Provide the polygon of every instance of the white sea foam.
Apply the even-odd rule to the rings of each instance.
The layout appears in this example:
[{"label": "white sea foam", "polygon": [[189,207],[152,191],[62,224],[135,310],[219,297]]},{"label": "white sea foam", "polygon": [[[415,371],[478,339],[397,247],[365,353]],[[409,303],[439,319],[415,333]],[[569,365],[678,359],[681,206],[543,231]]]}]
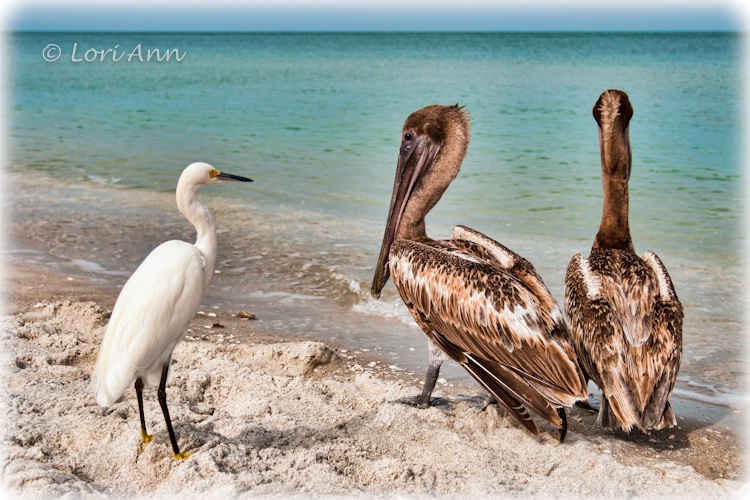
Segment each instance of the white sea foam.
[{"label": "white sea foam", "polygon": [[730,392],[715,385],[696,380],[691,377],[681,377],[683,383],[681,387],[677,387],[673,390],[672,394],[677,397],[705,403],[707,404],[727,407],[732,408],[746,408],[750,407],[750,394],[742,392]]},{"label": "white sea foam", "polygon": [[364,299],[360,302],[353,305],[352,310],[359,313],[383,317],[391,319],[397,319],[406,324],[415,328],[419,328],[408,311],[405,305],[401,301],[399,297],[388,300],[377,300],[370,298]]},{"label": "white sea foam", "polygon": [[94,175],[92,174],[87,176],[88,179],[93,182],[102,185],[112,185],[120,183],[122,179],[121,178],[98,175]]},{"label": "white sea foam", "polygon": [[687,399],[704,403],[717,406],[722,406],[732,408],[745,408],[749,406],[750,400],[750,395],[738,393],[725,393],[715,392],[714,396],[698,392],[675,388],[672,393],[675,396],[683,399]]},{"label": "white sea foam", "polygon": [[255,291],[249,294],[250,298],[266,299],[273,298],[279,298],[278,302],[285,304],[291,304],[296,301],[319,300],[325,299],[321,296],[316,296],[299,294],[277,291],[271,292]]},{"label": "white sea foam", "polygon": [[129,273],[118,271],[112,271],[108,270],[99,264],[95,262],[89,261],[82,259],[75,259],[70,262],[84,271],[101,274],[127,276]]}]

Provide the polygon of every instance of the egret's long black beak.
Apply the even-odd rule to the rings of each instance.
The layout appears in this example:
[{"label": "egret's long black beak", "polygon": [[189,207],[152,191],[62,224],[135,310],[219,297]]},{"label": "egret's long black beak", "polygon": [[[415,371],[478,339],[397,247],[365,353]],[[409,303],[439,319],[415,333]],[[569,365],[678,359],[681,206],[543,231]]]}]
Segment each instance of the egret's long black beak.
[{"label": "egret's long black beak", "polygon": [[382,290],[387,282],[390,275],[390,269],[388,263],[389,253],[399,228],[403,214],[417,181],[423,173],[426,166],[433,162],[439,150],[439,146],[427,136],[420,136],[415,138],[414,143],[407,147],[403,142],[400,151],[390,206],[382,244],[371,288],[371,293],[374,298],[379,298]]},{"label": "egret's long black beak", "polygon": [[221,172],[215,177],[218,179],[224,181],[247,182],[254,182],[252,179],[236,175]]}]

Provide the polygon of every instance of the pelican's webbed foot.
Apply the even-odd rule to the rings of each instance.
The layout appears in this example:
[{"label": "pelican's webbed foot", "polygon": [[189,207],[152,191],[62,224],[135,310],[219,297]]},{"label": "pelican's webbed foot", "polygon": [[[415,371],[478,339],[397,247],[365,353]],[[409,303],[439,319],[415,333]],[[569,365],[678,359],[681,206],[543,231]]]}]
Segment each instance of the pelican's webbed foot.
[{"label": "pelican's webbed foot", "polygon": [[497,399],[493,396],[491,395],[487,395],[489,396],[483,400],[482,405],[482,411],[486,411],[491,405],[495,404],[497,405],[498,403]]},{"label": "pelican's webbed foot", "polygon": [[423,389],[420,395],[412,398],[403,398],[398,402],[422,409],[428,408],[431,406],[438,406],[450,404],[448,400],[444,398],[431,398],[432,393],[436,384],[442,362],[441,360],[436,360],[431,357],[430,364],[426,375]]},{"label": "pelican's webbed foot", "polygon": [[398,399],[397,402],[403,404],[421,409],[426,409],[430,407],[437,407],[446,406],[450,405],[450,400],[446,398],[438,397],[431,398],[425,403],[421,395],[418,396]]}]

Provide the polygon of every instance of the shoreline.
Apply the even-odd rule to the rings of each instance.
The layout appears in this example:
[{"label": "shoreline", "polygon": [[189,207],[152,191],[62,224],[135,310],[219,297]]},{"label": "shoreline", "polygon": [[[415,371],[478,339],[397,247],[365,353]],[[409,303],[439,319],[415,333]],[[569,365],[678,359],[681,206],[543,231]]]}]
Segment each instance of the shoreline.
[{"label": "shoreline", "polygon": [[[174,462],[152,388],[145,391],[148,426],[156,436],[156,446],[140,444],[133,390],[105,413],[95,405],[81,378],[87,379],[94,362],[107,313],[120,291],[81,276],[67,276],[11,255],[4,258],[6,315],[5,350],[6,394],[10,427],[4,446],[8,462],[3,466],[6,488],[29,496],[74,492],[83,496],[97,495],[110,483],[114,494],[158,496],[167,483],[173,488],[193,488],[195,467],[226,468],[228,457],[237,462],[229,478],[233,494],[264,495],[312,494],[419,495],[512,494],[569,496],[576,493],[566,481],[548,485],[551,477],[587,469],[586,478],[575,477],[575,484],[604,496],[637,495],[673,495],[687,491],[707,497],[737,493],[747,478],[742,438],[720,422],[712,424],[682,417],[677,427],[645,435],[606,434],[596,427],[593,411],[570,409],[568,439],[558,446],[553,430],[542,426],[540,436],[531,436],[494,405],[483,410],[485,394],[476,384],[438,385],[435,394],[442,402],[428,410],[417,410],[396,401],[417,394],[422,374],[412,376],[390,369],[376,354],[317,340],[268,334],[254,328],[253,321],[235,317],[236,311],[213,310],[195,317],[188,335],[175,352],[173,372],[167,389],[178,438],[194,455],[186,461]],[[27,404],[35,408],[51,404],[61,390],[71,407],[51,414],[49,410],[29,420]],[[49,367],[75,371],[54,396],[39,388],[52,383]],[[446,467],[444,454],[454,440],[463,443],[460,453],[475,456]],[[201,476],[201,491],[215,493],[228,478],[223,474]],[[83,445],[65,433],[72,417],[92,442]],[[273,472],[273,478],[247,480],[247,471],[261,467]],[[123,470],[102,470],[111,460],[124,461]],[[136,490],[125,477],[137,472],[143,476]],[[69,469],[71,476],[59,482],[48,475]],[[263,394],[261,409],[244,410],[255,404],[256,389]],[[236,369],[255,383],[232,381]],[[304,428],[304,443],[289,441],[288,432],[295,436]],[[57,334],[35,346],[47,330]],[[652,484],[642,475],[656,474],[660,479]],[[368,423],[354,433],[350,422]],[[276,452],[270,463],[257,458]],[[304,402],[313,393],[323,401]],[[404,443],[417,448],[404,454]],[[234,389],[247,395],[226,395]],[[118,416],[116,430],[112,426],[113,414]],[[602,484],[615,477],[617,485]],[[165,484],[156,479],[161,475],[168,477]],[[72,352],[65,339],[76,344]]]},{"label": "shoreline", "polygon": [[[251,230],[240,222],[248,210],[233,203],[220,203],[216,198],[208,200],[223,220],[239,219],[220,228],[220,276],[203,299],[208,308],[259,308],[258,326],[277,334],[333,340],[388,355],[391,362],[413,372],[426,371],[425,340],[395,292],[376,301],[366,292],[371,276],[361,271],[372,263],[360,253],[346,251],[353,236],[331,238],[331,227],[316,226],[316,231],[329,235],[309,252],[309,241],[294,236],[277,242],[278,219],[272,224],[254,220]],[[64,273],[72,273],[105,286],[120,286],[151,250],[167,238],[190,240],[195,234],[175,209],[173,193],[141,191],[129,197],[123,189],[79,184],[59,186],[45,177],[35,183],[9,172],[16,215],[11,222],[8,253]],[[684,283],[692,283],[690,288],[681,287],[681,298],[686,305],[685,351],[672,405],[684,416],[710,422],[726,419],[736,432],[744,432],[744,422],[732,415],[733,410],[748,411],[741,319],[736,313],[744,304],[738,298],[734,306],[727,296],[738,297],[738,281],[707,301],[706,296],[717,291],[706,283],[726,279],[724,274],[692,267],[688,270],[678,267]],[[452,383],[474,383],[470,376],[455,363],[446,363],[440,373]],[[543,272],[554,295],[562,296],[562,277],[554,274],[569,264],[565,258],[551,271]],[[38,196],[41,181],[47,195],[43,200]],[[328,321],[335,316],[341,321]]]}]

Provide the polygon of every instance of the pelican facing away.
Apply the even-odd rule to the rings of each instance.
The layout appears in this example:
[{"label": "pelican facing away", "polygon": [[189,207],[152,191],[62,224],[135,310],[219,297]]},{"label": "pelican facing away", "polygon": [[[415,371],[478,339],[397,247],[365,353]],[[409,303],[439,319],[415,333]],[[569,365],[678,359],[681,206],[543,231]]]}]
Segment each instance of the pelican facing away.
[{"label": "pelican facing away", "polygon": [[604,197],[602,220],[588,259],[579,254],[573,257],[568,267],[565,280],[565,309],[575,348],[586,376],[595,382],[604,393],[597,420],[604,428],[611,431],[620,428],[628,432],[635,426],[646,432],[676,425],[675,415],[668,401],[677,376],[681,355],[683,310],[666,269],[657,255],[647,250],[641,259],[635,254],[628,223],[628,185],[631,169],[631,151],[628,124],[634,112],[627,94],[618,90],[608,90],[602,93],[592,110],[599,129]]},{"label": "pelican facing away", "polygon": [[561,443],[567,428],[564,407],[587,398],[586,383],[578,365],[561,310],[530,262],[481,233],[462,226],[455,227],[452,240],[436,241],[427,237],[424,219],[459,172],[469,141],[469,118],[462,107],[433,105],[412,113],[404,124],[393,192],[384,237],[371,291],[376,299],[390,276],[414,319],[429,338],[430,363],[423,392],[417,399],[418,406],[427,408],[443,359],[452,359],[459,363],[493,396],[532,433],[539,434],[528,410],[559,428]]},{"label": "pelican facing away", "polygon": [[125,284],[117,300],[105,332],[95,368],[91,378],[94,395],[98,404],[106,408],[115,403],[133,382],[137,398],[143,443],[148,443],[154,438],[146,432],[142,393],[145,384],[158,383],[157,395],[165,420],[175,459],[187,458],[190,453],[180,453],[169,415],[166,398],[166,382],[173,350],[187,332],[189,324],[199,308],[202,298],[212,279],[217,253],[217,237],[213,217],[207,208],[200,203],[197,196],[198,188],[224,181],[252,182],[251,179],[220,172],[207,163],[194,163],[185,168],[179,179],[176,191],[178,210],[196,227],[197,237],[195,244],[177,240],[164,242],[151,252]]}]

